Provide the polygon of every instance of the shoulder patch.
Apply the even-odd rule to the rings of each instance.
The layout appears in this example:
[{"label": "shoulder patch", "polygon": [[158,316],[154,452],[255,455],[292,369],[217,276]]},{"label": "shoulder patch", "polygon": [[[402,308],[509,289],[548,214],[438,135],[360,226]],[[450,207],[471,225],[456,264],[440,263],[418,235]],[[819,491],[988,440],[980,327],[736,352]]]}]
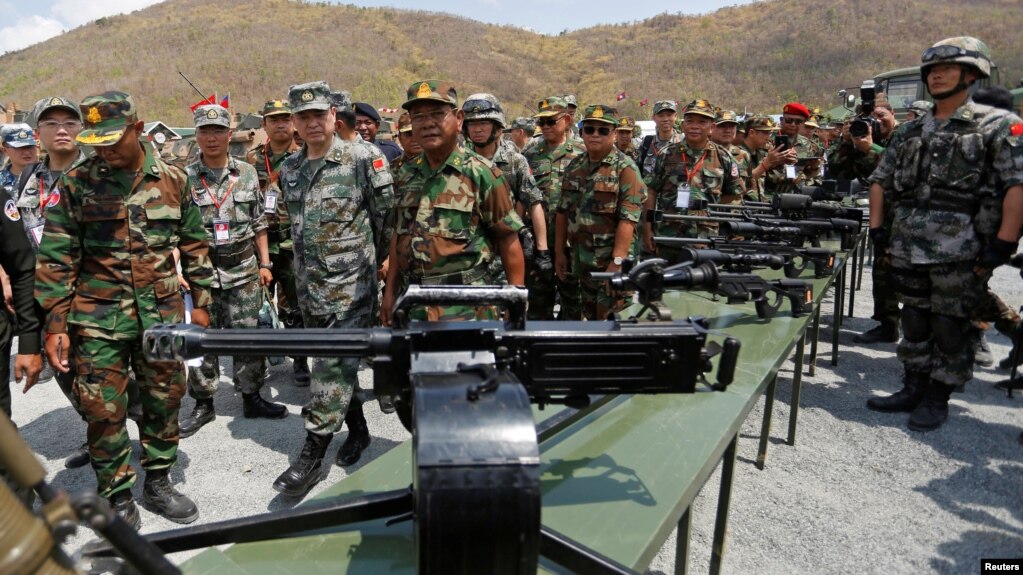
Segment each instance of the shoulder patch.
[{"label": "shoulder patch", "polygon": [[732,162],[731,175],[733,178],[738,177],[739,173],[737,164],[733,163]]},{"label": "shoulder patch", "polygon": [[5,204],[4,211],[5,216],[11,221],[15,222],[20,221],[21,217],[20,212],[16,206],[13,199],[8,199]]},{"label": "shoulder patch", "polygon": [[379,172],[385,169],[385,161],[383,157],[377,157],[373,159],[372,164],[374,171]]},{"label": "shoulder patch", "polygon": [[43,209],[51,208],[55,206],[59,203],[61,196],[59,187],[54,187],[53,191],[48,198],[46,203]]}]

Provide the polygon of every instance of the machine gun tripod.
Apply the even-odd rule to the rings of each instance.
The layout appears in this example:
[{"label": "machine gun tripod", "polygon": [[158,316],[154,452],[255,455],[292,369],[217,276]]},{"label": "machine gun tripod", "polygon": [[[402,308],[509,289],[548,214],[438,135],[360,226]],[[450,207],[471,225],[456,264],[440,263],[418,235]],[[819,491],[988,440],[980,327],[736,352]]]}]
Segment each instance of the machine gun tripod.
[{"label": "machine gun tripod", "polygon": [[[714,390],[724,390],[734,377],[740,342],[728,337],[721,346],[708,346],[705,320],[639,322],[525,322],[526,290],[508,286],[413,286],[395,305],[395,329],[209,330],[183,325],[160,326],[145,332],[145,353],[153,361],[179,361],[209,353],[232,355],[292,354],[331,357],[373,357],[374,392],[392,397],[400,417],[413,434],[413,476],[410,488],[151,535],[148,540],[165,552],[271,538],[374,519],[413,520],[419,574],[480,573],[535,574],[540,555],[578,573],[631,573],[627,568],[540,524],[540,454],[530,403],[586,405],[591,394],[693,393],[711,367],[712,356],[721,354]],[[502,305],[507,311],[508,322],[409,322],[409,311],[417,305]],[[109,555],[113,550],[100,545],[85,552],[91,556]]]}]

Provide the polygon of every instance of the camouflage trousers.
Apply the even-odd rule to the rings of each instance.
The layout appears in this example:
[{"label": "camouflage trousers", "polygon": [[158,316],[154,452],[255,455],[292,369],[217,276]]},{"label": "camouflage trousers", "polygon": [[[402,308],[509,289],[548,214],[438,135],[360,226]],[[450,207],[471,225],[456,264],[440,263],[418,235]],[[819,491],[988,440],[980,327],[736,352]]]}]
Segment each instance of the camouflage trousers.
[{"label": "camouflage trousers", "polygon": [[[931,265],[913,265],[897,258],[892,261],[892,278],[899,301],[903,306],[903,317],[907,314],[907,307],[917,308],[909,313],[919,312],[928,318],[931,331],[923,341],[911,342],[904,335],[897,348],[897,355],[907,372],[928,373],[932,379],[951,386],[963,385],[973,377],[974,346],[970,344],[972,327],[969,320],[973,318],[977,309],[990,305],[988,293],[985,287],[990,273],[982,278],[973,272],[974,263],[970,261]],[[962,343],[950,351],[946,351],[936,344],[933,332],[934,320],[938,316],[945,316],[955,328]]]},{"label": "camouflage trousers", "polygon": [[[528,320],[550,320],[555,319],[554,309],[556,302],[560,301],[559,319],[566,319],[580,317],[582,312],[579,290],[579,283],[575,276],[570,271],[566,276],[566,281],[557,280],[553,270],[545,272],[538,269],[532,259],[526,260],[526,286],[528,290]],[[570,263],[573,259],[569,250],[568,256]]]},{"label": "camouflage trousers", "polygon": [[[358,382],[359,358],[334,358],[310,357],[311,398],[305,413],[305,430],[321,435],[329,435],[340,431],[351,399]],[[369,326],[369,316],[365,315],[339,320],[333,315],[315,315],[303,314],[304,327],[309,328],[327,328],[340,329],[363,328]]]},{"label": "camouflage trousers", "polygon": [[872,319],[887,325],[897,325],[900,317],[899,302],[893,281],[891,266],[884,263],[885,254],[874,245],[872,276],[872,287],[873,309]]},{"label": "camouflage trousers", "polygon": [[129,366],[134,370],[142,407],[142,418],[139,425],[142,449],[141,466],[147,470],[169,469],[176,461],[179,436],[178,417],[185,386],[182,365],[174,363],[149,363],[144,358],[141,338],[128,341],[83,336],[73,332],[71,336],[77,372],[74,388],[86,419],[90,459],[97,477],[99,496],[108,497],[119,491],[130,490],[136,479],[136,473],[130,464],[132,449],[126,426],[128,400]]},{"label": "camouflage trousers", "polygon": [[[262,301],[262,291],[258,281],[254,280],[232,288],[224,289],[215,288],[211,290],[213,301],[207,308],[210,321],[210,328],[256,328],[258,324],[258,316]],[[198,369],[189,369],[187,378],[189,395],[196,399],[210,399],[214,395],[220,375],[219,356],[208,354],[203,356],[202,363]],[[262,387],[265,358],[246,356],[235,356],[233,360],[234,372],[233,381],[236,388],[245,394],[258,393]]]},{"label": "camouflage trousers", "polygon": [[611,261],[609,249],[606,257],[581,259],[578,254],[573,263],[573,272],[577,274],[581,304],[578,315],[570,316],[563,311],[558,319],[573,320],[607,320],[610,314],[619,312],[627,306],[628,301],[624,293],[609,294],[608,283],[603,281],[594,280],[589,277],[589,272],[605,272]]}]

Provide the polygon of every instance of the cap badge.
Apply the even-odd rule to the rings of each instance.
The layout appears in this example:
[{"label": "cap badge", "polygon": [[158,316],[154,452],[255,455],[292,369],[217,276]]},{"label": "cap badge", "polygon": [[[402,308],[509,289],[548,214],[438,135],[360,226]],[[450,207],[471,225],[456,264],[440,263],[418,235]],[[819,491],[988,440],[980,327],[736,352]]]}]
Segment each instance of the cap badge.
[{"label": "cap badge", "polygon": [[427,82],[423,82],[419,85],[416,96],[418,98],[428,98],[432,95],[433,91]]},{"label": "cap badge", "polygon": [[86,117],[87,121],[93,124],[99,123],[103,119],[97,107],[91,107],[88,112]]},{"label": "cap badge", "polygon": [[315,98],[310,90],[307,90],[302,93],[301,98],[302,102],[309,102],[313,100]]},{"label": "cap badge", "polygon": [[596,106],[592,113],[592,117],[595,118],[603,118],[604,114],[603,110],[600,106]]},{"label": "cap badge", "polygon": [[210,109],[205,116],[209,119],[213,120],[218,118],[219,116],[218,112],[214,109]]}]

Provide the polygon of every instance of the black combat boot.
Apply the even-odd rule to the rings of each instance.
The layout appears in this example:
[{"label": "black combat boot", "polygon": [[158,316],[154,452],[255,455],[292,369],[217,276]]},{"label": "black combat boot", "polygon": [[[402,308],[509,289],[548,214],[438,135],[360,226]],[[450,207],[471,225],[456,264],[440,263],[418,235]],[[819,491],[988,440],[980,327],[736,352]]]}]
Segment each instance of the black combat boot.
[{"label": "black combat boot", "polygon": [[298,387],[306,387],[310,385],[311,378],[307,357],[295,357],[293,365],[295,386]]},{"label": "black combat boot", "polygon": [[867,406],[870,410],[885,412],[912,412],[922,401],[924,394],[924,388],[929,384],[929,374],[916,372],[907,372],[904,376],[904,388],[889,396],[872,398],[867,401]]},{"label": "black combat boot", "polygon": [[190,416],[180,423],[179,438],[186,438],[193,435],[206,424],[212,422],[216,417],[214,409],[213,398],[207,399],[197,399],[196,404]]},{"label": "black combat boot", "polygon": [[199,517],[199,510],[192,500],[175,489],[170,482],[167,469],[147,470],[143,491],[143,501],[152,511],[174,522],[185,524],[193,522]]},{"label": "black combat boot", "polygon": [[362,401],[353,396],[346,413],[345,422],[348,428],[348,435],[345,442],[339,450],[336,459],[337,466],[348,466],[357,463],[361,457],[361,452],[370,445],[371,439],[362,408]]},{"label": "black combat boot", "polygon": [[70,455],[65,459],[64,464],[66,468],[71,469],[82,467],[90,462],[90,458],[88,450],[88,442],[85,442],[80,446]]},{"label": "black combat boot", "polygon": [[303,497],[321,478],[321,468],[322,460],[332,438],[332,435],[319,435],[308,431],[306,440],[298,459],[274,481],[273,487],[276,491],[291,497]]},{"label": "black combat boot", "polygon": [[854,342],[861,344],[888,343],[893,343],[898,342],[899,336],[899,328],[897,324],[893,323],[882,322],[881,324],[870,330],[854,337]]},{"label": "black combat boot", "polygon": [[925,390],[923,399],[917,407],[911,414],[907,424],[910,429],[916,431],[931,431],[941,426],[948,419],[948,405],[950,396],[955,387],[931,379]]},{"label": "black combat boot", "polygon": [[258,418],[279,419],[287,416],[287,409],[284,405],[275,403],[269,402],[262,398],[260,394],[258,392],[250,394],[242,394],[243,402],[243,416],[246,418]]},{"label": "black combat boot", "polygon": [[139,511],[134,501],[130,488],[111,495],[108,500],[115,513],[137,531],[141,526],[141,519]]}]

